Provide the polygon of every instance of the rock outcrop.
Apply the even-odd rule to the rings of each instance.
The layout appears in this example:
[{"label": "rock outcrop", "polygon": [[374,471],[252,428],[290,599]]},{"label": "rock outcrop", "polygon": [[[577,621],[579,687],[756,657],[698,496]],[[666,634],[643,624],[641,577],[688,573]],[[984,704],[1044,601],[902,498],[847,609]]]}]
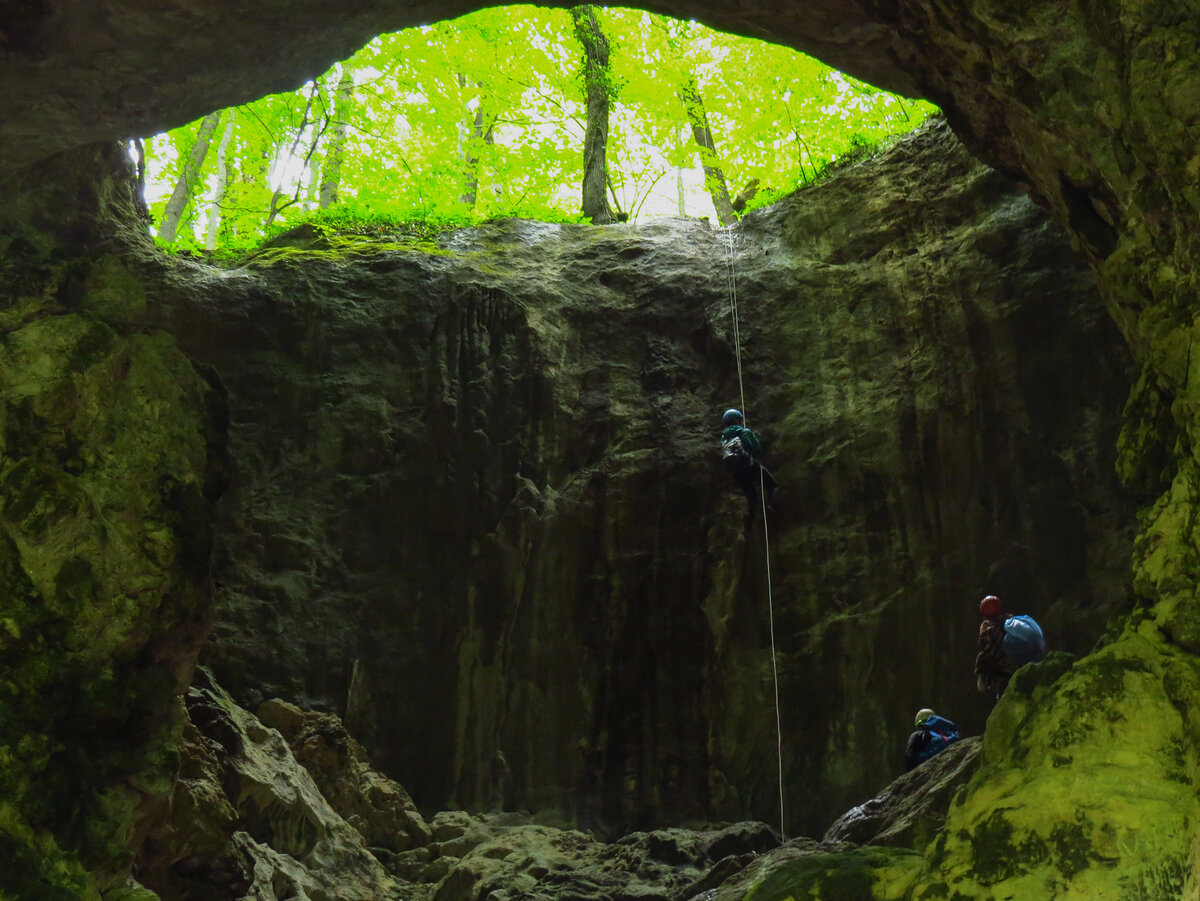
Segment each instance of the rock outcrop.
[{"label": "rock outcrop", "polygon": [[[126,881],[132,848],[146,831],[158,800],[172,791],[180,720],[177,698],[187,684],[208,625],[212,500],[219,493],[222,410],[218,393],[167,334],[146,327],[146,293],[119,261],[94,244],[95,258],[84,262],[79,249],[108,230],[100,224],[129,210],[129,191],[89,192],[86,167],[54,178],[5,181],[0,222],[0,536],[0,855],[4,863],[0,890],[16,898],[87,897]],[[84,154],[91,166],[112,163],[107,153]]]},{"label": "rock outcrop", "polygon": [[145,841],[134,867],[140,884],[165,897],[196,901],[237,898],[273,901],[291,898],[337,898],[346,901],[473,901],[484,898],[560,899],[645,901],[688,897],[748,865],[759,853],[778,847],[779,839],[765,824],[746,822],[692,830],[670,829],[631,834],[609,845],[581,832],[533,822],[518,813],[473,815],[460,811],[439,812],[428,823],[413,809],[405,789],[373,770],[362,750],[336,717],[303,712],[275,698],[262,706],[259,714],[283,728],[276,729],[239,707],[203,668],[188,692],[180,774],[168,810]]},{"label": "rock outcrop", "polygon": [[[273,899],[337,897],[346,901],[386,901],[403,897],[401,888],[366,847],[366,837],[338,813],[322,793],[313,774],[327,784],[338,776],[321,759],[310,759],[311,770],[301,765],[284,737],[235,704],[202,669],[186,694],[187,722],[180,748],[182,763],[168,811],[145,841],[136,865],[137,879],[165,898],[212,899],[237,898]],[[406,796],[398,786],[391,786],[390,798],[381,803],[378,794],[358,793],[353,804],[420,830],[423,821],[403,804]],[[312,740],[297,737],[306,751]]]},{"label": "rock outcrop", "polygon": [[848,810],[831,825],[822,838],[825,843],[847,842],[900,847],[923,851],[944,825],[946,811],[952,799],[978,769],[978,759],[982,741],[978,736],[960,740],[899,778],[873,798]]}]

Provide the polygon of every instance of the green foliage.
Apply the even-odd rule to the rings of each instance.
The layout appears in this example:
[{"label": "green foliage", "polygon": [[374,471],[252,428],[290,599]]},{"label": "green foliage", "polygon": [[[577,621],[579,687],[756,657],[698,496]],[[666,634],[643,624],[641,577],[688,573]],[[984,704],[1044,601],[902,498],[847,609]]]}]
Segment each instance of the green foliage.
[{"label": "green foliage", "polygon": [[[234,259],[259,243],[307,221],[355,231],[373,216],[385,223],[426,220],[467,224],[501,216],[575,221],[579,213],[586,120],[584,55],[569,11],[520,6],[485,9],[459,19],[381,36],[294,93],[273,95],[224,113],[195,184],[173,250],[218,259]],[[887,136],[919,125],[934,107],[881,92],[787,48],[717,33],[698,25],[626,9],[593,8],[611,54],[604,88],[613,100],[607,158],[614,204],[632,216],[674,214],[711,215],[695,143],[680,95],[681,84],[692,84],[703,98],[720,165],[733,193],[755,179],[760,188],[748,208],[761,205],[815,179],[828,166],[854,158]],[[198,122],[146,141],[153,219],[158,222],[198,131]],[[311,217],[333,198],[352,212],[326,220]],[[219,174],[217,144],[228,128],[229,138]]]}]

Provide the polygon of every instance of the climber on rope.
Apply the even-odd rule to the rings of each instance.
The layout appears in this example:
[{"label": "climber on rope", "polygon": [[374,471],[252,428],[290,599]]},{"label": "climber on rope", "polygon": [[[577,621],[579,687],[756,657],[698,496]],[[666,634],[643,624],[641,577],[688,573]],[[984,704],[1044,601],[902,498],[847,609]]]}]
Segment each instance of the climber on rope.
[{"label": "climber on rope", "polygon": [[720,436],[724,464],[745,497],[748,505],[744,523],[747,529],[751,526],[757,509],[760,504],[759,495],[760,483],[764,492],[767,511],[772,514],[776,511],[778,489],[774,476],[758,461],[763,451],[762,442],[757,434],[744,425],[744,416],[739,410],[731,408],[725,411],[722,419],[723,429]]},{"label": "climber on rope", "polygon": [[1045,657],[1046,647],[1042,630],[1033,618],[1024,614],[1012,616],[1006,614],[999,599],[989,594],[980,601],[979,611],[982,618],[979,633],[975,671],[979,693],[992,693],[999,700],[1013,674],[1026,663],[1038,662]]},{"label": "climber on rope", "polygon": [[924,708],[917,712],[914,723],[915,731],[909,737],[906,748],[906,772],[910,771],[920,764],[944,750],[951,744],[960,738],[956,725],[951,721],[936,714],[932,709]]}]

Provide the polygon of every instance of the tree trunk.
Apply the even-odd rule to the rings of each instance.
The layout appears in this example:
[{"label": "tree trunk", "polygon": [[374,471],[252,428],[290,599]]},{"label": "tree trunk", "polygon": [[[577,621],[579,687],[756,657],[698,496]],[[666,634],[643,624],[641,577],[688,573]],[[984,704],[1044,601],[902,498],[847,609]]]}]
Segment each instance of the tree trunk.
[{"label": "tree trunk", "polygon": [[[686,217],[686,201],[684,177],[682,164],[675,167],[677,202],[677,210],[680,217]],[[685,133],[681,128],[679,136],[679,145],[682,150],[686,138]]]},{"label": "tree trunk", "polygon": [[217,148],[216,169],[216,180],[213,205],[209,208],[206,235],[206,250],[215,251],[221,216],[221,206],[225,198],[228,179],[227,152],[234,130],[236,109],[229,109],[223,134]]},{"label": "tree trunk", "polygon": [[174,241],[180,220],[191,198],[198,179],[199,173],[208,152],[213,134],[221,116],[222,111],[218,110],[206,116],[199,126],[196,137],[171,196],[167,203],[158,233],[161,239],[168,242]]},{"label": "tree trunk", "polygon": [[[478,151],[482,145],[494,143],[492,127],[485,128],[485,98],[481,97],[473,115],[467,122],[460,121],[459,130],[459,140],[460,156],[463,168],[463,191],[458,200],[469,208],[474,209],[478,199],[480,156]],[[467,84],[466,76],[460,73],[457,77],[460,87],[465,88]],[[483,87],[477,83],[476,87]]]},{"label": "tree trunk", "polygon": [[736,220],[724,174],[720,166],[713,137],[695,76],[689,72],[685,75],[680,87],[679,94],[696,143],[699,149],[707,189],[711,195],[720,225],[725,226],[733,224]]},{"label": "tree trunk", "polygon": [[584,174],[582,188],[582,213],[594,224],[606,224],[614,221],[606,196],[607,175],[606,154],[609,126],[609,112],[612,90],[608,40],[601,30],[593,5],[573,7],[571,11],[576,36],[585,50],[584,67],[586,94],[587,121],[584,142]]},{"label": "tree trunk", "polygon": [[[298,148],[309,125],[314,100],[320,89],[319,82],[314,82],[307,98],[305,108],[293,142],[286,156],[276,161],[277,171],[286,171],[287,164],[295,157]],[[280,212],[299,201],[299,188],[294,199],[283,201],[283,181],[280,177],[279,185],[273,192],[263,230],[264,236],[269,237],[274,221]],[[323,132],[323,130],[314,135],[312,143],[306,156],[306,163],[311,157]]]},{"label": "tree trunk", "polygon": [[343,67],[342,75],[337,88],[334,114],[336,118],[322,170],[322,176],[319,191],[319,209],[326,209],[338,202],[338,193],[342,165],[349,127],[349,114],[352,101],[354,84],[352,75],[347,67]]}]

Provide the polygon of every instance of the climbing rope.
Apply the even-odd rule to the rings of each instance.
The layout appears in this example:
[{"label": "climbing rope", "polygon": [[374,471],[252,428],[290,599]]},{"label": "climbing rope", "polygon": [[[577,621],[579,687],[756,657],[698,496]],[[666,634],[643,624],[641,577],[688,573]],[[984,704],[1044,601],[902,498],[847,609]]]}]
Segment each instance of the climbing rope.
[{"label": "climbing rope", "polygon": [[[774,695],[775,719],[776,723],[780,826],[781,839],[786,840],[783,778],[782,735],[773,610],[773,597],[770,560],[770,541],[765,492],[765,478],[760,464],[760,497],[764,535],[766,580],[768,596],[769,628]],[[725,229],[728,242],[727,286],[730,303],[736,365],[739,385],[740,409],[743,415],[743,422],[748,423],[746,408],[741,349],[740,327],[737,294],[735,264],[736,254],[733,227]]]}]

